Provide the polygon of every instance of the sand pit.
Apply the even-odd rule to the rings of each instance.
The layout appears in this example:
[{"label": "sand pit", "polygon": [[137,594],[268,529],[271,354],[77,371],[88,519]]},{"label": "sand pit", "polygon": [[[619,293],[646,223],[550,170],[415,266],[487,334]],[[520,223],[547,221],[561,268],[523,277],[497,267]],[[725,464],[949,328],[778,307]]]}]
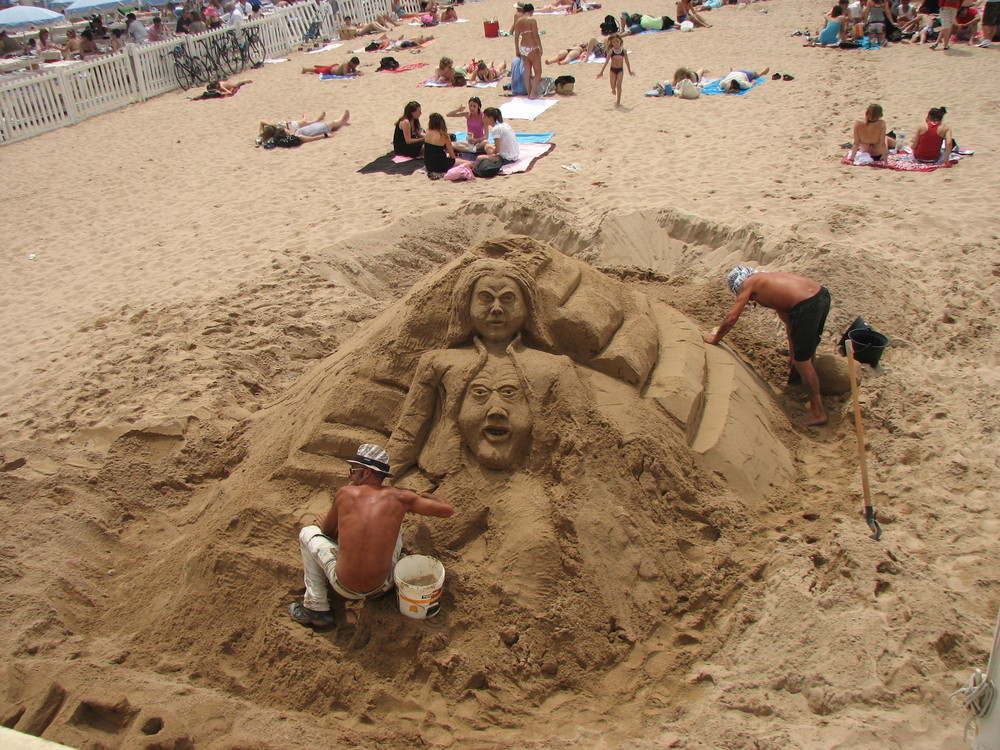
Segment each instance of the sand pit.
[{"label": "sand pit", "polygon": [[[865,54],[803,49],[792,31],[817,23],[815,6],[796,0],[772,0],[764,5],[711,11],[712,29],[636,37],[621,112],[591,65],[572,65],[576,91],[523,130],[554,132],[555,151],[525,175],[454,185],[356,171],[387,150],[392,121],[415,95],[426,112],[454,109],[468,93],[415,87],[421,74],[374,73],[343,86],[298,74],[307,54],[254,72],[255,83],[230,100],[194,103],[170,94],[2,149],[6,171],[24,177],[0,204],[4,227],[0,494],[3,498],[0,723],[79,748],[584,747],[960,749],[963,712],[948,697],[987,656],[1000,588],[994,495],[998,471],[997,230],[982,202],[1000,188],[998,158],[989,150],[996,102],[981,81],[991,50],[937,52],[902,46]],[[442,558],[449,572],[441,615],[422,623],[404,620],[391,600],[337,608],[338,628],[323,634],[292,624],[285,608],[302,590],[295,531],[329,503],[345,446],[367,438],[389,441],[422,356],[464,349],[435,290],[450,290],[492,243],[534,254],[524,237],[556,251],[535,278],[549,331],[525,337],[526,358],[543,363],[531,383],[572,408],[537,412],[524,465],[490,470],[470,462],[465,435],[444,424],[433,439],[448,451],[416,450],[408,483],[436,486],[463,510],[448,522],[407,525],[406,547]],[[729,307],[722,273],[736,262],[805,274],[824,282],[835,300],[820,353],[832,356],[841,332],[859,314],[892,339],[880,373],[861,370],[872,485],[886,535],[873,544],[862,519],[849,396],[828,395],[829,426],[803,430],[804,392],[785,384],[784,333],[768,310],[746,313],[720,349],[697,344]],[[839,144],[871,100],[910,133],[929,106],[947,105],[960,142],[978,152],[951,169],[923,175],[841,168]],[[720,70],[759,63],[796,77],[763,84],[745,97],[675,101],[640,97],[681,64]],[[351,108],[351,124],[329,140],[280,154],[252,148],[258,121]],[[508,16],[509,6],[490,0],[465,6],[470,23],[442,27],[429,57],[509,56],[510,40],[484,40],[480,17]],[[540,17],[547,50],[589,37],[605,13],[642,10],[614,3],[597,13]],[[503,103],[498,91],[477,89],[487,107]],[[571,278],[595,293],[574,301]],[[927,101],[928,81],[948,99]]]}]

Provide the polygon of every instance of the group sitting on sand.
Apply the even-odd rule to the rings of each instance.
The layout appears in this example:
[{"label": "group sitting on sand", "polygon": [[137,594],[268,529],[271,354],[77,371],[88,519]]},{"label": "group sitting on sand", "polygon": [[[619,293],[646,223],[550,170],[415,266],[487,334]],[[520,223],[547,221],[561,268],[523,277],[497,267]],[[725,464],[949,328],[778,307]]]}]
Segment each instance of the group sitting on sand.
[{"label": "group sitting on sand", "polygon": [[[908,146],[901,134],[887,130],[881,105],[873,102],[866,110],[864,118],[855,121],[853,132],[853,142],[847,160],[854,164],[861,154],[865,154],[873,161],[878,162],[886,160],[891,150],[902,152]],[[953,150],[962,153],[954,142],[954,136],[950,126],[942,122],[947,111],[946,107],[936,107],[929,110],[924,122],[918,126],[910,143],[910,150],[914,160],[927,164],[934,164],[948,160]]]},{"label": "group sitting on sand", "polygon": [[[823,18],[823,27],[816,36],[807,35],[807,46],[854,48],[862,46],[865,39],[869,48],[885,47],[891,42],[932,42],[930,49],[948,49],[952,41],[964,41],[970,46],[989,47],[1000,23],[1000,5],[995,1],[985,3],[981,11],[975,3],[968,3],[963,0],[924,0],[918,7],[905,0],[892,4],[887,0],[839,0]],[[980,23],[982,24],[982,39],[976,42]]]}]

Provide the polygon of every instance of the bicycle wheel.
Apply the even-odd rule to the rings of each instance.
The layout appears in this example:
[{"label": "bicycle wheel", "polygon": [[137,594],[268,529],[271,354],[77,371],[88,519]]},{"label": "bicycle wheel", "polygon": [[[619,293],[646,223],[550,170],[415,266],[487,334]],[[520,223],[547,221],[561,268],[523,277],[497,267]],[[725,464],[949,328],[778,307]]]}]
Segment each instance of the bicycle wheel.
[{"label": "bicycle wheel", "polygon": [[258,37],[254,37],[249,40],[247,47],[247,57],[252,67],[256,68],[262,65],[266,55],[266,50],[262,41]]},{"label": "bicycle wheel", "polygon": [[227,38],[227,46],[229,50],[229,55],[234,67],[233,74],[238,73],[243,70],[246,64],[239,41],[234,33],[230,33]]},{"label": "bicycle wheel", "polygon": [[192,67],[194,79],[201,84],[206,84],[216,78],[209,66],[204,61],[199,58],[192,58]]},{"label": "bicycle wheel", "polygon": [[178,60],[175,61],[174,70],[175,76],[182,89],[186,91],[196,82],[195,72],[192,66]]},{"label": "bicycle wheel", "polygon": [[231,45],[227,42],[221,42],[217,48],[219,61],[221,65],[226,71],[227,76],[240,72],[241,68],[238,55],[234,58]]}]

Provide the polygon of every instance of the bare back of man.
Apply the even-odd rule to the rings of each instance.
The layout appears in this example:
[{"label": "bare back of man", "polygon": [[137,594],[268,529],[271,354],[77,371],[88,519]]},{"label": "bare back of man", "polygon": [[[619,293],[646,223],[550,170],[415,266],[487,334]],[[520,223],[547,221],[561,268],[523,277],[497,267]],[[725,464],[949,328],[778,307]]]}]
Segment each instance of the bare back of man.
[{"label": "bare back of man", "polygon": [[809,278],[786,272],[758,272],[738,266],[731,272],[730,277],[742,268],[745,272],[736,288],[732,288],[737,297],[736,302],[719,327],[713,332],[704,336],[705,343],[718,344],[729,330],[733,328],[747,305],[753,302],[774,310],[784,325],[788,339],[789,363],[809,387],[811,416],[806,424],[817,425],[826,423],[827,415],[822,403],[819,383],[812,360],[823,329],[830,304],[830,295],[821,284]]},{"label": "bare back of man", "polygon": [[363,592],[373,590],[384,582],[389,573],[398,534],[406,512],[447,518],[454,513],[452,506],[437,499],[428,493],[418,494],[407,489],[360,484],[341,487],[336,493],[333,506],[320,526],[324,534],[332,538],[336,536],[340,550],[337,563],[337,576],[344,585],[356,591]]}]

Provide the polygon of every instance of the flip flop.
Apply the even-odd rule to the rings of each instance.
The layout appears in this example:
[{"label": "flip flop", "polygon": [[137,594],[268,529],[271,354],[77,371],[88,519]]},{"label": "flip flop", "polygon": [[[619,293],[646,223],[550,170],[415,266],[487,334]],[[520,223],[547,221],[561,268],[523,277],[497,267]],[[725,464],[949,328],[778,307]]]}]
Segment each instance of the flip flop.
[{"label": "flip flop", "polygon": [[784,74],[781,78],[785,81],[790,81],[794,80],[794,76],[793,76],[789,74]]},{"label": "flip flop", "polygon": [[774,73],[771,78],[773,79],[771,80],[778,80],[781,78],[781,74],[779,73]]}]

